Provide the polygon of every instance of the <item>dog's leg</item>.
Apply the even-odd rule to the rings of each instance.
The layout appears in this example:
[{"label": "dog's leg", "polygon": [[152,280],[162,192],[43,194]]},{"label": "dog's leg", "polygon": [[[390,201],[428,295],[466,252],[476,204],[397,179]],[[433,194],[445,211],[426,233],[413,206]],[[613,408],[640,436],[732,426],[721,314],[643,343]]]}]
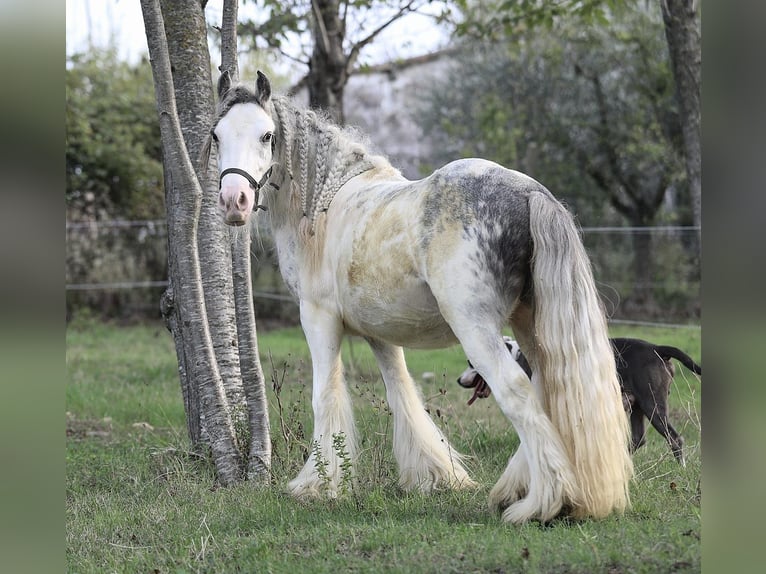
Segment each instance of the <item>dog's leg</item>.
[{"label": "dog's leg", "polygon": [[683,451],[684,440],[681,436],[668,421],[666,409],[665,405],[658,405],[658,409],[649,417],[652,425],[660,434],[664,436],[671,448],[673,455],[681,466],[685,466],[685,459]]},{"label": "dog's leg", "polygon": [[633,381],[633,389],[637,405],[645,414],[654,428],[666,439],[678,463],[685,467],[685,460],[683,450],[683,439],[677,431],[673,428],[668,419],[668,408],[667,403],[672,377],[667,368],[665,360],[654,355],[651,362],[644,364],[640,374],[641,378]]},{"label": "dog's leg", "polygon": [[632,437],[631,452],[637,451],[640,447],[644,445],[646,441],[645,428],[645,417],[644,413],[638,405],[634,404],[630,413],[630,417]]}]

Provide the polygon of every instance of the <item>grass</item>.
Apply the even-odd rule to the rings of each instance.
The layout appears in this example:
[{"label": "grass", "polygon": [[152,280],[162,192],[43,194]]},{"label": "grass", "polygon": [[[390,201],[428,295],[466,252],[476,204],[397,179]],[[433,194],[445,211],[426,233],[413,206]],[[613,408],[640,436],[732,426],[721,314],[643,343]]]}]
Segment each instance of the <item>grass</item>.
[{"label": "grass", "polygon": [[[67,567],[70,572],[538,572],[563,573],[700,572],[700,381],[679,365],[671,398],[671,419],[687,441],[687,468],[678,467],[661,437],[651,429],[647,444],[635,457],[637,476],[632,486],[632,510],[600,521],[557,521],[549,525],[529,524],[519,527],[506,525],[486,509],[487,495],[519,441],[491,399],[465,406],[470,393],[453,382],[466,363],[460,350],[407,352],[409,368],[420,384],[430,412],[458,449],[470,456],[471,473],[481,486],[470,492],[440,492],[430,496],[400,492],[391,450],[390,415],[385,405],[383,385],[367,346],[358,340],[345,343],[343,350],[362,441],[358,460],[353,461],[357,481],[349,493],[339,499],[302,504],[283,493],[286,483],[298,472],[311,445],[310,362],[300,329],[290,328],[260,333],[259,344],[266,377],[282,381],[278,405],[276,392],[269,391],[274,452],[272,485],[257,487],[251,484],[219,489],[210,462],[189,451],[172,339],[162,325],[117,326],[83,319],[67,327],[67,418],[66,481]],[[635,336],[678,346],[700,360],[700,330],[615,327],[613,336]],[[434,376],[421,380],[426,371]]]}]

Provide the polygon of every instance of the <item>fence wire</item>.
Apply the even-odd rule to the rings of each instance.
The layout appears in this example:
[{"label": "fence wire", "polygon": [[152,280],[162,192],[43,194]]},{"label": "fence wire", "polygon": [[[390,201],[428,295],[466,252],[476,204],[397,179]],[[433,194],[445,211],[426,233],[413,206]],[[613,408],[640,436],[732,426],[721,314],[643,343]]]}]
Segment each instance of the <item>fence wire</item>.
[{"label": "fence wire", "polygon": [[[701,318],[700,286],[699,227],[666,226],[662,227],[587,227],[582,229],[583,240],[592,262],[595,277],[610,321],[616,323],[674,326],[698,326]],[[128,221],[112,220],[93,222],[66,222],[66,298],[68,316],[85,307],[107,317],[159,317],[159,297],[167,285],[167,228],[164,220]],[[253,293],[258,317],[297,322],[298,308],[282,282],[274,255],[275,251],[268,227],[259,228],[260,240],[252,242]]]}]

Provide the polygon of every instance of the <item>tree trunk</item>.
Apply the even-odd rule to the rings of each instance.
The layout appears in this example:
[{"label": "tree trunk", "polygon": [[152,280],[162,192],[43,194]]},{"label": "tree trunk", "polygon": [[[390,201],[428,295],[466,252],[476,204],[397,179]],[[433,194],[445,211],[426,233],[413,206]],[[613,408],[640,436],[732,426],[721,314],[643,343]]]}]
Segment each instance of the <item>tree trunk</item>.
[{"label": "tree trunk", "polygon": [[[197,229],[202,191],[185,145],[177,110],[163,19],[158,0],[142,0],[141,3],[154,80],[162,140],[166,187],[169,254],[172,291],[165,299],[163,307],[176,315],[169,323],[179,329],[173,335],[178,349],[180,339],[183,352],[179,357],[179,364],[186,372],[186,383],[198,391],[201,410],[205,415],[205,426],[219,481],[226,486],[241,479],[239,455],[236,448],[235,436],[221,377],[218,369],[206,316],[197,243]],[[192,9],[200,5],[182,3]]]},{"label": "tree trunk", "polygon": [[[233,285],[241,378],[248,407],[249,447],[247,454],[247,475],[250,480],[264,481],[269,479],[271,464],[271,442],[265,382],[258,352],[256,328],[252,290],[252,279],[250,253],[251,240],[250,227],[246,226],[241,232],[236,235],[231,249],[233,278]],[[222,61],[220,71],[228,71],[233,82],[239,81],[236,32],[238,6],[236,0],[224,0],[221,39]]]},{"label": "tree trunk", "polygon": [[653,263],[652,234],[647,230],[638,230],[632,233],[633,258],[633,262],[632,266],[634,275],[633,280],[634,289],[631,304],[640,310],[646,310],[648,306],[653,306],[654,301],[652,284],[653,280]]},{"label": "tree trunk", "polygon": [[259,358],[252,292],[250,250],[251,241],[250,229],[246,228],[245,233],[235,241],[233,248],[234,296],[235,300],[239,351],[242,379],[248,407],[250,439],[248,455],[247,472],[248,479],[260,481],[268,480],[271,466],[271,442],[265,379]]},{"label": "tree trunk", "polygon": [[235,429],[244,428],[247,411],[240,373],[233,292],[229,230],[224,228],[217,206],[217,178],[214,172],[216,168],[215,154],[211,153],[210,165],[199,165],[200,150],[207,139],[214,111],[214,104],[204,12],[200,3],[161,0],[179,116],[186,146],[195,164],[198,178],[203,189],[198,227],[198,245],[208,324],[211,333],[217,365],[221,375]]},{"label": "tree trunk", "polygon": [[701,43],[698,13],[698,0],[661,0],[662,11],[672,70],[675,81],[681,119],[685,166],[692,205],[693,222],[695,226],[701,226],[701,141],[700,114]]},{"label": "tree trunk", "polygon": [[347,82],[347,59],[343,49],[343,43],[345,35],[344,23],[339,16],[339,0],[312,0],[314,46],[310,60],[308,78],[309,104],[311,108],[324,110],[329,113],[335,123],[342,126],[344,122],[343,101],[344,88]]}]

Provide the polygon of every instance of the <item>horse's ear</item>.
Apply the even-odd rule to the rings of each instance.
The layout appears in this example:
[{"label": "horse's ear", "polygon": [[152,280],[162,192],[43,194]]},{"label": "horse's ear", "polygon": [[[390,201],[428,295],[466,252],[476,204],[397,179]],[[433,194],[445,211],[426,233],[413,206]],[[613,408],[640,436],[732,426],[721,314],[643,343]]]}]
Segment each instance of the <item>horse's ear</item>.
[{"label": "horse's ear", "polygon": [[221,74],[218,80],[217,89],[219,100],[222,100],[225,95],[231,87],[231,77],[229,71],[225,69]]},{"label": "horse's ear", "polygon": [[266,76],[261,71],[257,71],[256,92],[257,96],[259,100],[262,105],[266,103],[271,96],[271,87],[270,82]]}]

